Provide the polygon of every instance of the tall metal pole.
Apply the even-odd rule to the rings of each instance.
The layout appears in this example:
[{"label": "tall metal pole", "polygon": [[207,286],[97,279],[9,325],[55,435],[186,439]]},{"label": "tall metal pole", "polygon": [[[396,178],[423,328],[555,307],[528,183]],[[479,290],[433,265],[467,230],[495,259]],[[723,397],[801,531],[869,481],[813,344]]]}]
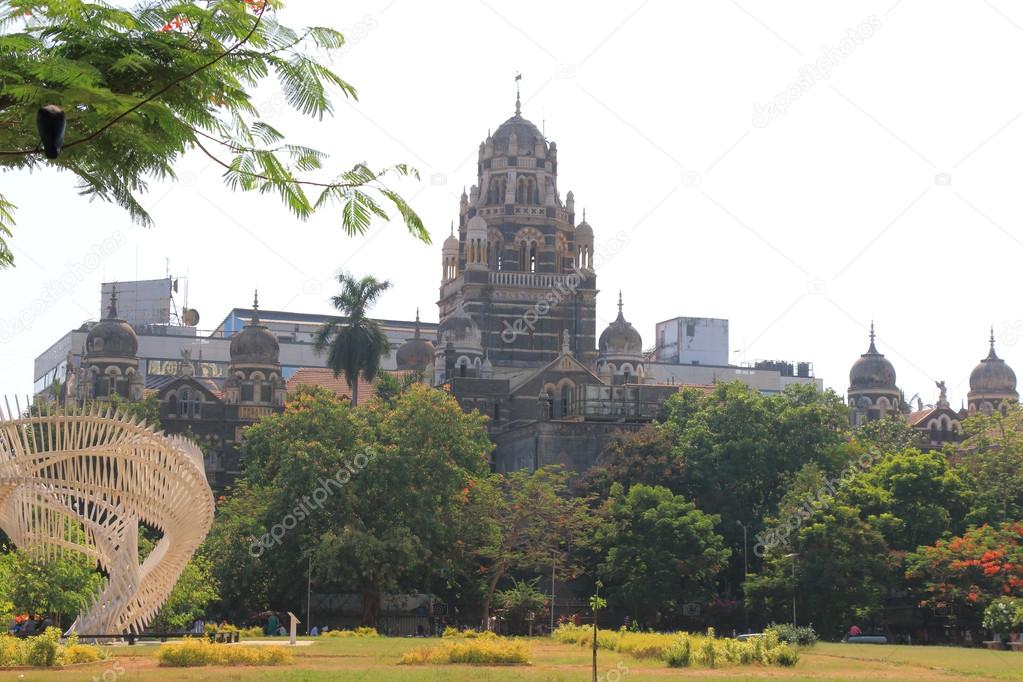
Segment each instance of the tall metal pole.
[{"label": "tall metal pole", "polygon": [[[744,549],[744,584],[748,579],[748,551],[747,526],[737,519],[736,523],[742,527],[743,531],[744,541],[743,545]],[[745,623],[747,632],[750,632],[749,611],[744,602],[743,606]],[[745,583],[742,589],[745,590]]]},{"label": "tall metal pole", "polygon": [[552,565],[552,581],[551,590],[550,613],[550,632],[553,633],[554,629],[555,616],[554,615],[555,593],[555,579],[556,559],[557,555],[555,553]]},{"label": "tall metal pole", "polygon": [[792,609],[793,610],[792,621],[793,627],[797,626],[796,625],[796,592],[797,590],[795,572],[795,567],[796,565],[795,556],[793,556],[792,561],[792,582],[793,586]]},{"label": "tall metal pole", "polygon": [[307,609],[306,613],[307,625],[307,635],[309,634],[312,626],[311,611],[311,554],[308,559],[307,588]]}]

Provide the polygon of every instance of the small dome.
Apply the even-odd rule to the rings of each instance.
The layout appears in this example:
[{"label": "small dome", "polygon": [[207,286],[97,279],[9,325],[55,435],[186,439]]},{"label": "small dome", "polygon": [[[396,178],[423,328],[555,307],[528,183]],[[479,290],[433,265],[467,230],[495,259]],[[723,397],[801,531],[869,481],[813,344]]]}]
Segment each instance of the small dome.
[{"label": "small dome", "polygon": [[117,293],[114,289],[111,294],[111,302],[106,315],[88,333],[86,340],[86,356],[135,358],[137,356],[138,344],[137,336],[131,325],[118,317],[116,306]]},{"label": "small dome", "polygon": [[459,240],[453,233],[453,222],[451,226],[451,231],[448,238],[447,237],[443,243],[442,251],[445,253],[457,253],[459,249]]},{"label": "small dome", "polygon": [[578,224],[575,229],[576,238],[587,238],[592,241],[593,235],[593,231],[590,225],[586,222],[584,217],[583,221]]},{"label": "small dome", "polygon": [[482,351],[481,336],[480,330],[474,320],[464,311],[463,300],[459,298],[455,310],[438,325],[437,338],[442,347],[448,340],[452,341],[456,348],[473,348]]},{"label": "small dome", "polygon": [[989,354],[972,370],[969,381],[971,392],[986,393],[1016,393],[1016,377],[1014,372],[1005,362],[996,355],[994,347],[994,336],[992,331]]},{"label": "small dome", "polygon": [[421,337],[419,313],[417,309],[414,337],[407,340],[401,345],[396,353],[396,364],[398,370],[423,370],[433,362],[435,348],[431,342]]},{"label": "small dome", "polygon": [[277,338],[268,328],[261,324],[258,315],[258,294],[253,305],[254,313],[251,321],[242,330],[231,337],[230,352],[230,361],[232,365],[247,364],[278,364],[280,348]]},{"label": "small dome", "polygon": [[850,383],[849,390],[876,390],[880,389],[897,390],[895,369],[891,362],[878,352],[875,345],[873,324],[871,324],[870,339],[870,344],[867,352],[861,355],[852,366],[849,377]]},{"label": "small dome", "polygon": [[600,355],[623,355],[642,356],[642,338],[638,331],[623,316],[623,304],[620,292],[619,299],[619,311],[618,316],[602,333],[598,341],[598,350]]}]

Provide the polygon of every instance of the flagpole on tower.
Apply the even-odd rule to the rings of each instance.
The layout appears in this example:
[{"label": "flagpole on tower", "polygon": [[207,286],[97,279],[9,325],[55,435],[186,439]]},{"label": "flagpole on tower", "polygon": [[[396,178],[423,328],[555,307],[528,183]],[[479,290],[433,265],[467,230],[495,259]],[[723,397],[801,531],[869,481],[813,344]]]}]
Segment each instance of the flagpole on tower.
[{"label": "flagpole on tower", "polygon": [[520,72],[517,72],[515,77],[516,87],[516,102],[515,115],[521,115],[520,88],[519,83],[522,77]]}]

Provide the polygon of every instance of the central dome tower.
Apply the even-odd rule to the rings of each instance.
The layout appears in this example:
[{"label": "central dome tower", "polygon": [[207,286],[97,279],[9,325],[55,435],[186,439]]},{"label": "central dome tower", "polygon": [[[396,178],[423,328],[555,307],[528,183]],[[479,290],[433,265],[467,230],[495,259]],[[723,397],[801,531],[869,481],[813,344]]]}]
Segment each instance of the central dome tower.
[{"label": "central dome tower", "polygon": [[[593,230],[588,224],[576,228],[575,203],[571,191],[563,199],[558,188],[558,146],[545,138],[542,129],[522,115],[521,100],[517,96],[513,115],[502,123],[479,144],[476,183],[460,197],[458,231],[444,242],[442,253],[442,279],[439,302],[439,325],[435,348],[441,353],[448,343],[439,334],[448,329],[447,318],[468,316],[479,331],[481,352],[496,367],[528,367],[546,364],[560,355],[563,331],[568,331],[570,348],[576,358],[591,366],[595,360],[595,275],[592,268]],[[466,320],[453,320],[455,326]]]}]

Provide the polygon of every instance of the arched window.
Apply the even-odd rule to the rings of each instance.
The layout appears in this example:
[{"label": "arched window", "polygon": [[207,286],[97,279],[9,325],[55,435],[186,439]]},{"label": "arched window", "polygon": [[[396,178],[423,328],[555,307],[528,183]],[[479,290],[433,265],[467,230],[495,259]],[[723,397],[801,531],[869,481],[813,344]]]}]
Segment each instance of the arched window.
[{"label": "arched window", "polygon": [[520,243],[519,256],[519,271],[527,271],[527,243],[524,241]]},{"label": "arched window", "polygon": [[536,272],[537,264],[537,246],[535,242],[530,244],[529,251],[529,272],[534,273]]},{"label": "arched window", "polygon": [[561,416],[566,418],[569,414],[570,400],[570,395],[569,386],[566,384],[561,387]]},{"label": "arched window", "polygon": [[252,402],[254,393],[252,381],[245,381],[241,385],[240,396],[241,402]]}]

